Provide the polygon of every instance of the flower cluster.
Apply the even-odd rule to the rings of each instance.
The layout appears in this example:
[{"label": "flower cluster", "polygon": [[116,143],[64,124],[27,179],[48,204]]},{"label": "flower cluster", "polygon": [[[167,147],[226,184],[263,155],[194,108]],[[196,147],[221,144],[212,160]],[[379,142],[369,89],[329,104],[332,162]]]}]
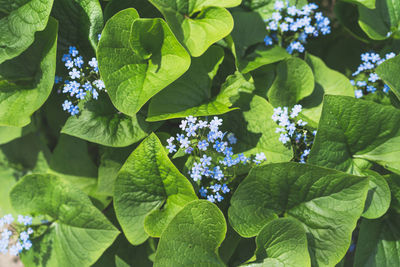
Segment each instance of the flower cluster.
[{"label": "flower cluster", "polygon": [[230,173],[234,172],[233,167],[239,164],[248,164],[252,163],[259,164],[266,160],[265,154],[261,152],[257,154],[253,159],[246,156],[242,153],[235,156],[230,145],[236,144],[237,140],[233,133],[223,133],[219,128],[222,124],[223,120],[215,116],[209,123],[207,120],[199,120],[195,117],[190,116],[180,122],[180,127],[183,133],[178,133],[175,137],[171,137],[167,140],[168,144],[166,147],[170,153],[179,152],[177,149],[193,156],[197,159],[190,168],[189,174],[193,181],[198,182],[201,186],[199,192],[201,196],[212,202],[220,202],[224,199],[223,194],[229,193],[230,189],[226,184],[235,176]]},{"label": "flower cluster", "polygon": [[281,107],[275,108],[272,117],[273,120],[278,123],[279,127],[276,128],[276,133],[280,133],[279,141],[286,145],[291,144],[294,149],[294,160],[301,163],[305,163],[311,149],[316,131],[311,132],[305,128],[308,123],[300,119],[296,119],[302,109],[302,105],[295,105],[291,110],[290,115],[289,112],[288,107]]},{"label": "flower cluster", "polygon": [[273,13],[271,18],[266,21],[269,34],[265,37],[264,41],[267,46],[277,44],[286,48],[287,52],[291,54],[295,51],[302,53],[305,51],[304,45],[309,37],[316,37],[321,34],[326,35],[331,32],[330,24],[330,20],[320,12],[316,12],[318,5],[311,3],[304,6],[300,9],[297,9],[296,6],[290,6],[288,1],[276,1],[273,9],[277,10]]},{"label": "flower cluster", "polygon": [[61,89],[58,90],[59,94],[60,92],[67,94],[67,98],[62,105],[63,110],[69,112],[72,116],[78,114],[79,114],[79,109],[77,104],[80,100],[94,98],[92,99],[97,99],[100,91],[105,90],[104,82],[99,77],[98,63],[96,58],[92,58],[88,63],[87,67],[83,58],[79,53],[75,46],[69,46],[69,53],[63,55],[62,59],[69,75],[69,77],[63,81],[63,78],[59,76],[55,76],[55,84],[60,84],[64,82]]},{"label": "flower cluster", "polygon": [[0,219],[0,227],[1,231],[0,248],[0,253],[5,254],[9,254],[15,256],[19,254],[24,250],[29,250],[32,246],[30,239],[30,235],[33,234],[33,229],[29,227],[32,223],[32,217],[19,215],[17,219],[18,224],[14,224],[14,217],[10,214],[8,214],[1,218]]},{"label": "flower cluster", "polygon": [[395,53],[391,52],[386,54],[384,58],[381,58],[379,54],[373,52],[361,54],[361,58],[362,62],[359,66],[357,70],[352,75],[355,79],[350,81],[355,88],[355,97],[360,98],[367,94],[374,93],[381,90],[383,93],[387,94],[390,90],[389,86],[383,83],[383,82],[375,71],[375,68],[386,60],[395,57]]}]

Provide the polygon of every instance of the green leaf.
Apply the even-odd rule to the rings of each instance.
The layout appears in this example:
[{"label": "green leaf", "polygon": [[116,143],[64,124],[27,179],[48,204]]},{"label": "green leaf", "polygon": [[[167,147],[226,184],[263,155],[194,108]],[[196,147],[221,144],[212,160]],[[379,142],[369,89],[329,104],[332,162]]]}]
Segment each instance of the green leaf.
[{"label": "green leaf", "polygon": [[189,68],[190,62],[190,57],[185,50],[176,39],[166,23],[161,19],[139,19],[139,16],[135,9],[127,9],[118,13],[109,20],[104,28],[97,52],[100,72],[103,79],[112,102],[116,108],[127,115],[134,116],[147,101],[157,93],[177,79]]},{"label": "green leaf", "polygon": [[237,94],[242,81],[234,76],[229,76],[226,81],[221,87],[221,92],[213,98],[211,90],[212,82],[224,57],[224,53],[222,48],[215,46],[211,46],[201,57],[192,59],[192,64],[188,71],[180,78],[158,94],[152,99],[150,103],[147,121],[153,121],[170,119],[175,118],[183,118],[190,115],[195,116],[203,116],[218,115],[226,113],[232,110],[232,103],[231,98]]},{"label": "green leaf", "polygon": [[270,102],[274,107],[283,106],[292,107],[300,100],[310,95],[314,89],[314,77],[311,68],[302,60],[296,57],[291,58],[283,61],[278,64],[276,78],[268,92],[268,98]]},{"label": "green leaf", "polygon": [[282,144],[279,140],[279,134],[275,132],[276,124],[271,118],[273,114],[273,107],[262,97],[246,93],[242,93],[240,99],[235,104],[241,109],[228,113],[222,117],[227,124],[225,129],[230,132],[234,133],[237,139],[237,144],[233,146],[236,153],[243,153],[247,156],[254,155],[257,153],[263,152],[267,158],[267,162],[280,162],[289,161],[293,157],[292,150]]},{"label": "green leaf", "polygon": [[59,36],[61,49],[67,51],[69,45],[77,45],[79,49],[90,49],[90,44],[93,49],[97,49],[98,39],[98,34],[100,34],[103,28],[103,14],[101,6],[98,0],[55,0],[52,15],[59,21],[60,27]]},{"label": "green leaf", "polygon": [[[24,1],[8,1],[10,2],[5,4],[3,0],[0,7],[0,15],[2,12],[6,16],[0,16],[0,64],[19,55],[29,47],[36,40],[35,33],[39,31],[43,31],[48,23],[50,12],[53,4],[53,0],[26,0]],[[52,43],[54,41],[52,37],[46,37],[49,38],[48,42]]]},{"label": "green leaf", "polygon": [[33,245],[32,249],[23,254],[23,261],[27,267],[32,266],[38,267],[45,266],[89,266],[94,263],[111,244],[119,233],[117,229],[111,224],[101,212],[95,208],[87,196],[81,191],[56,176],[49,174],[34,174],[26,176],[14,186],[10,194],[11,202],[15,210],[23,214],[35,214],[48,215],[54,220],[46,231],[41,237],[32,240]]},{"label": "green leaf", "polygon": [[327,67],[321,59],[310,54],[307,54],[305,59],[307,63],[311,68],[313,72],[315,80],[314,90],[311,95],[303,99],[300,103],[303,107],[302,115],[306,116],[308,122],[314,126],[317,126],[320,118],[323,104],[323,99],[324,95],[328,94],[333,95],[339,95],[354,96],[354,89],[347,77],[342,74]]},{"label": "green leaf", "polygon": [[[375,8],[375,0],[341,0],[343,1],[356,4],[360,4],[366,7],[366,8],[373,9]],[[378,1],[380,0],[376,0]]]},{"label": "green leaf", "polygon": [[391,89],[396,95],[400,100],[400,79],[398,74],[400,71],[400,56],[397,56],[393,58],[388,60],[387,60],[381,64],[376,68],[376,72],[383,81],[388,84]]},{"label": "green leaf", "polygon": [[362,220],[357,244],[354,265],[356,267],[362,267],[366,266],[371,267],[383,267],[400,266],[400,253],[399,249],[400,243],[400,232],[398,228],[400,221],[399,214],[391,213],[383,218],[376,220]]},{"label": "green leaf", "polygon": [[385,179],[380,175],[378,173],[371,170],[365,170],[362,174],[369,177],[369,189],[364,210],[362,217],[369,219],[374,219],[378,218],[382,216],[386,213],[389,208],[391,200],[391,194],[389,186]]},{"label": "green leaf", "polygon": [[[35,42],[24,52],[17,57],[13,59],[0,64],[0,126],[14,126],[21,127],[29,124],[31,115],[42,106],[50,94],[54,82],[56,54],[57,34],[57,22],[51,18],[45,30],[36,34]],[[30,15],[26,17],[32,18]]]},{"label": "green leaf", "polygon": [[272,221],[265,225],[265,226],[260,232],[256,239],[257,247],[256,253],[257,261],[246,266],[253,267],[272,266],[293,267],[302,266],[306,267],[311,265],[310,257],[308,252],[306,232],[301,224],[293,218],[281,218]]},{"label": "green leaf", "polygon": [[156,129],[161,124],[157,123],[151,124],[145,121],[145,117],[142,113],[138,113],[132,117],[118,113],[106,95],[99,96],[99,99],[86,102],[79,116],[70,116],[61,131],[63,133],[83,139],[92,142],[107,146],[116,147],[124,147],[139,141],[148,135],[152,131]]},{"label": "green leaf", "polygon": [[325,96],[324,104],[317,134],[311,151],[308,159],[308,163],[357,174],[357,168],[355,159],[361,159],[375,162],[394,172],[400,172],[400,163],[398,159],[400,156],[400,131],[399,127],[400,123],[400,111],[392,107],[378,104],[372,102],[344,96],[332,96]]},{"label": "green leaf", "polygon": [[388,34],[390,34],[399,30],[400,16],[400,0],[376,0],[375,7],[374,9],[370,9],[364,6],[360,5],[358,6],[359,20],[359,25],[370,38],[374,40],[383,40],[389,38]]},{"label": "green leaf", "polygon": [[161,236],[156,253],[154,266],[159,267],[214,266],[226,266],[219,257],[217,251],[225,236],[227,229],[225,220],[223,215],[217,206],[205,200],[197,200],[189,203],[174,217]]},{"label": "green leaf", "polygon": [[233,19],[230,13],[223,7],[233,7],[239,5],[242,0],[214,0],[200,1],[174,0],[149,0],[154,6],[158,8],[163,15],[180,42],[183,44],[193,57],[197,57],[201,55],[214,43],[220,40],[229,34],[233,28]]},{"label": "green leaf", "polygon": [[260,45],[255,51],[247,55],[243,58],[238,60],[238,65],[239,70],[243,73],[247,73],[258,68],[263,66],[281,61],[290,58],[290,56],[284,48],[278,46],[266,47],[264,45]]},{"label": "green leaf", "polygon": [[185,204],[198,198],[197,197],[191,184],[178,170],[169,159],[167,153],[159,140],[154,133],[145,139],[129,157],[119,172],[115,183],[114,198],[114,206],[118,220],[126,237],[132,244],[137,245],[143,243],[149,236],[159,237],[166,226]]},{"label": "green leaf", "polygon": [[231,206],[228,212],[232,227],[240,234],[245,237],[256,236],[261,230],[265,224],[281,215],[292,218],[301,223],[307,234],[308,248],[313,266],[333,266],[341,260],[346,253],[351,241],[352,232],[355,228],[358,220],[363,211],[368,189],[368,178],[356,176],[328,169],[297,163],[278,163],[254,167],[249,174],[236,190],[231,200]]}]

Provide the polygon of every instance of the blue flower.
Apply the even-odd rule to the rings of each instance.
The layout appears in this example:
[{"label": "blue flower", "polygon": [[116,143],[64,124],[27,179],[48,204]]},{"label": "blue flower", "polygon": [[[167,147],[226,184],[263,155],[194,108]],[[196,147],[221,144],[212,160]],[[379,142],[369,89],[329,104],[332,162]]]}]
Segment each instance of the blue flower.
[{"label": "blue flower", "polygon": [[79,53],[75,46],[69,46],[69,53],[72,57],[76,57]]},{"label": "blue flower", "polygon": [[80,57],[77,57],[74,59],[74,63],[76,67],[81,68],[82,68],[82,66],[84,63],[82,56],[78,56]]},{"label": "blue flower", "polygon": [[71,55],[69,54],[64,54],[61,60],[62,60],[62,62],[72,61]]},{"label": "blue flower", "polygon": [[221,192],[225,194],[229,192],[230,192],[230,190],[226,184],[223,184],[221,190],[223,191]]},{"label": "blue flower", "polygon": [[272,45],[273,45],[273,39],[271,37],[267,36],[265,36],[264,41],[267,46]]},{"label": "blue flower", "polygon": [[172,144],[167,145],[166,147],[169,151],[169,153],[172,153],[178,151],[176,149],[176,145]]},{"label": "blue flower", "polygon": [[206,155],[202,155],[204,156],[200,159],[200,161],[203,167],[205,167],[211,165],[211,162],[212,158]]},{"label": "blue flower", "polygon": [[68,110],[71,115],[73,116],[79,114],[79,109],[77,105],[76,106],[72,105],[71,106],[69,110]]},{"label": "blue flower", "polygon": [[72,104],[72,102],[68,100],[65,100],[63,104],[62,103],[63,110],[69,110],[71,108]]},{"label": "blue flower", "polygon": [[65,67],[68,69],[70,69],[74,67],[74,64],[72,60],[67,60],[65,63]]},{"label": "blue flower", "polygon": [[217,202],[221,202],[224,198],[223,195],[222,197],[218,191],[215,195],[215,200],[216,198]]},{"label": "blue flower", "polygon": [[55,78],[55,84],[57,84],[61,82],[62,82],[63,78],[62,80],[62,77],[56,75]]},{"label": "blue flower", "polygon": [[105,89],[105,85],[103,81],[99,79],[97,81],[96,79],[93,83],[93,85],[97,87],[97,90],[98,88],[101,92],[102,89]]},{"label": "blue flower", "polygon": [[73,79],[80,78],[81,76],[81,75],[80,71],[75,68],[73,68],[72,71],[69,72],[69,74],[72,80]]},{"label": "blue flower", "polygon": [[233,133],[229,133],[227,136],[228,142],[231,144],[236,144],[237,142],[237,140]]},{"label": "blue flower", "polygon": [[374,73],[370,73],[368,80],[368,81],[373,82],[375,82],[380,79],[378,75],[379,74]]},{"label": "blue flower", "polygon": [[86,95],[86,92],[81,89],[80,89],[76,95],[76,98],[80,99],[84,99]]},{"label": "blue flower", "polygon": [[206,151],[208,146],[209,146],[209,143],[205,140],[203,140],[199,142],[197,146],[198,146],[199,150],[204,151]]},{"label": "blue flower", "polygon": [[203,187],[201,187],[199,191],[201,196],[204,197],[208,196],[207,195],[207,191],[208,193],[207,189],[206,189]]},{"label": "blue flower", "polygon": [[383,90],[384,93],[388,93],[390,89],[390,87],[386,84],[385,83]]}]

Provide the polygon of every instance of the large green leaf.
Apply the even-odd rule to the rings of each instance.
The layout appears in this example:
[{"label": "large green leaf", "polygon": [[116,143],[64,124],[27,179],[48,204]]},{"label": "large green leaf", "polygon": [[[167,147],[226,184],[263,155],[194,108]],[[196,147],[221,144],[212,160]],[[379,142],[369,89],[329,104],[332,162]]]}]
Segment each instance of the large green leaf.
[{"label": "large green leaf", "polygon": [[226,124],[226,130],[235,134],[238,140],[236,145],[234,145],[234,151],[237,153],[243,153],[247,156],[253,155],[262,152],[267,156],[267,162],[280,162],[289,161],[293,157],[292,150],[282,144],[279,140],[279,134],[275,132],[277,125],[271,118],[273,114],[273,107],[262,97],[243,92],[242,92],[240,97],[234,104],[241,109],[229,113],[223,116],[223,118]]},{"label": "large green leaf", "polygon": [[33,245],[32,249],[22,255],[25,266],[47,266],[51,267],[62,266],[68,267],[73,266],[91,266],[113,242],[119,232],[106,218],[100,211],[95,208],[85,193],[54,175],[48,174],[33,174],[26,176],[14,186],[10,194],[11,202],[15,209],[22,214],[35,214],[48,215],[54,220],[44,234],[38,238],[32,240]]},{"label": "large green leaf", "polygon": [[176,267],[197,266],[202,267],[211,266],[216,267],[225,265],[219,257],[217,251],[219,247],[224,239],[227,229],[225,219],[222,213],[217,206],[205,200],[197,200],[189,203],[174,217],[161,236],[156,253],[154,267]]},{"label": "large green leaf", "polygon": [[265,224],[279,216],[291,217],[301,223],[307,234],[308,246],[313,266],[333,266],[341,260],[346,253],[351,241],[352,232],[355,228],[358,220],[363,211],[368,189],[368,178],[355,176],[334,170],[297,163],[278,163],[254,167],[249,174],[236,190],[231,200],[231,206],[228,213],[232,227],[240,234],[245,237],[250,237],[258,234]]},{"label": "large green leaf", "polygon": [[163,146],[155,134],[150,134],[137,148],[129,157],[119,172],[115,183],[114,198],[114,206],[118,220],[126,237],[132,244],[137,245],[143,243],[150,236],[159,237],[166,226],[185,204],[198,198],[197,197],[191,184],[178,170],[169,159],[167,154]]},{"label": "large green leaf", "polygon": [[124,147],[139,141],[145,137],[159,126],[159,123],[154,123],[152,124],[145,121],[145,117],[142,113],[138,113],[132,117],[118,113],[106,95],[101,95],[98,100],[93,100],[85,103],[79,116],[72,116],[68,119],[61,132],[73,136],[92,142],[113,147]]},{"label": "large green leaf", "polygon": [[98,34],[100,34],[103,28],[103,14],[102,9],[98,0],[55,0],[52,14],[59,22],[60,26],[59,39],[59,44],[61,44],[61,48],[66,50],[70,45],[74,45],[84,49],[89,49],[89,43],[95,50],[98,43]]},{"label": "large green leaf", "polygon": [[357,160],[361,159],[375,162],[394,172],[400,172],[400,163],[399,159],[400,155],[400,111],[392,107],[382,105],[367,101],[344,96],[333,96],[327,95],[325,98],[317,135],[308,159],[308,163],[352,173],[357,173]]},{"label": "large green leaf", "polygon": [[291,58],[283,61],[278,64],[276,78],[268,92],[268,98],[271,104],[276,107],[283,106],[292,107],[300,100],[310,95],[314,89],[314,77],[311,68],[302,60],[296,57]]},{"label": "large green leaf", "polygon": [[376,0],[375,7],[374,9],[370,9],[364,6],[360,5],[358,6],[359,18],[359,25],[370,38],[376,40],[382,40],[388,38],[388,34],[398,31],[400,26],[400,0]]},{"label": "large green leaf", "polygon": [[17,57],[0,64],[0,125],[5,126],[16,126],[21,127],[29,124],[31,115],[42,106],[50,94],[54,82],[56,54],[57,32],[58,27],[57,22],[51,18],[45,30],[41,32],[37,32],[35,42],[24,52]]},{"label": "large green leaf", "polygon": [[221,87],[221,92],[213,98],[211,88],[213,79],[216,74],[223,59],[224,53],[220,47],[212,46],[200,57],[193,59],[190,69],[180,78],[154,97],[150,103],[147,121],[154,121],[175,118],[183,118],[190,115],[195,116],[206,116],[223,114],[232,110],[231,108],[232,104],[231,97],[237,95],[242,81],[241,76],[229,76],[226,81]]},{"label": "large green leaf", "polygon": [[232,16],[224,7],[233,7],[239,5],[242,0],[208,0],[204,1],[172,0],[149,0],[152,4],[158,8],[163,15],[180,42],[185,46],[192,56],[197,57],[201,55],[214,43],[220,40],[226,36],[232,31],[234,22]]},{"label": "large green leaf", "polygon": [[397,56],[393,58],[388,60],[387,60],[381,64],[377,67],[376,72],[383,81],[388,84],[393,91],[400,100],[400,78],[398,74],[400,73],[400,56]]},{"label": "large green leaf", "polygon": [[300,103],[303,107],[302,115],[307,116],[307,121],[313,125],[313,126],[317,126],[320,118],[323,104],[323,98],[325,94],[335,95],[339,95],[354,96],[354,89],[347,77],[342,74],[327,67],[321,59],[310,54],[306,54],[306,61],[311,68],[314,74],[315,82],[314,90],[311,95],[303,99]]},{"label": "large green leaf", "polygon": [[[0,1],[0,64],[19,55],[29,47],[35,41],[35,34],[37,31],[41,31],[45,29],[48,22],[50,12],[53,4],[53,0],[42,0],[6,1]],[[53,39],[52,37],[48,38]]]},{"label": "large green leaf", "polygon": [[357,244],[354,265],[354,267],[385,267],[400,266],[400,232],[398,227],[400,223],[399,215],[395,213],[390,213],[383,218],[376,220],[362,220]]},{"label": "large green leaf", "polygon": [[304,267],[311,266],[310,256],[308,252],[306,232],[301,224],[293,218],[281,218],[272,221],[265,225],[265,226],[260,232],[256,239],[257,247],[256,253],[257,261],[245,266],[252,267],[271,267],[269,266],[294,267],[300,266]]},{"label": "large green leaf", "polygon": [[176,39],[166,23],[161,19],[139,19],[139,16],[135,9],[127,9],[118,13],[109,20],[104,28],[97,52],[100,72],[103,79],[112,102],[118,110],[133,117],[149,99],[181,76],[189,67],[190,63],[190,57],[185,50]]}]

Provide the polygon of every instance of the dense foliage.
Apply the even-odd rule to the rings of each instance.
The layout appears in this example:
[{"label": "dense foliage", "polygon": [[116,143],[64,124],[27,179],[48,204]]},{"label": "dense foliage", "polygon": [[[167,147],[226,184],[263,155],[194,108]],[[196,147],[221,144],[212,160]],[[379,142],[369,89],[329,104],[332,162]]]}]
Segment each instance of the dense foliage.
[{"label": "dense foliage", "polygon": [[0,0],[0,253],[19,256],[26,267],[89,266],[101,267],[144,266],[281,266],[296,267],[319,266],[392,267],[400,264],[400,54],[400,0],[283,0]]}]

